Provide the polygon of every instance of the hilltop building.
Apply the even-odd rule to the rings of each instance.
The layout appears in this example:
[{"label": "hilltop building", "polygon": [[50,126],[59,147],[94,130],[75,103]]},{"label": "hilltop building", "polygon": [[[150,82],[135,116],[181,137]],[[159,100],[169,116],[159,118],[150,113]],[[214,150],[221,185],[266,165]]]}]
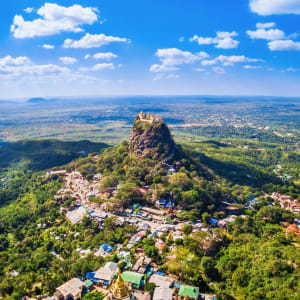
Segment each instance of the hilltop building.
[{"label": "hilltop building", "polygon": [[147,122],[151,124],[158,123],[163,123],[163,119],[160,117],[151,115],[150,113],[144,114],[146,113],[140,112],[136,118],[136,121],[142,121]]},{"label": "hilltop building", "polygon": [[124,281],[122,277],[120,268],[118,268],[118,276],[114,283],[113,283],[111,287],[108,296],[104,299],[107,300],[133,300],[135,299],[130,288],[129,287]]}]

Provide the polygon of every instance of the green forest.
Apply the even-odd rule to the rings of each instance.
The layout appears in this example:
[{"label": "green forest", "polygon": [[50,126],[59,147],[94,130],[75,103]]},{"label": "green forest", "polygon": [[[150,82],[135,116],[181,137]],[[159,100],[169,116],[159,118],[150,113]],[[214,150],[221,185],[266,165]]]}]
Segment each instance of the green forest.
[{"label": "green forest", "polygon": [[[80,144],[61,144],[55,141],[20,142],[27,149],[14,145],[3,146],[2,175],[11,172],[6,185],[0,189],[0,295],[5,299],[18,299],[26,295],[52,294],[56,287],[70,279],[95,270],[109,260],[120,261],[115,252],[105,258],[91,254],[81,258],[76,248],[96,250],[102,243],[123,245],[124,249],[131,234],[137,230],[133,225],[116,225],[110,218],[106,219],[102,230],[92,219],[85,217],[81,223],[72,226],[61,212],[61,207],[67,207],[75,203],[72,198],[55,201],[54,196],[63,184],[60,177],[45,178],[45,170],[53,166],[57,156],[57,164],[68,170],[76,169],[90,181],[96,173],[103,174],[100,184],[103,189],[122,184],[115,197],[111,202],[112,207],[130,207],[135,203],[152,206],[152,193],[140,194],[136,189],[147,185],[157,199],[167,198],[172,190],[176,208],[181,211],[177,219],[193,222],[199,220],[208,227],[211,216],[217,219],[223,217],[218,209],[222,201],[231,201],[245,217],[237,217],[226,229],[210,227],[211,232],[192,232],[189,226],[184,227],[184,238],[173,241],[168,233],[162,237],[167,243],[160,255],[153,239],[147,238],[138,243],[131,251],[131,259],[134,260],[135,249],[139,247],[160,266],[160,271],[174,273],[181,281],[200,287],[200,291],[215,292],[218,299],[299,299],[300,257],[299,247],[300,243],[299,236],[287,235],[282,222],[292,223],[296,216],[278,206],[269,206],[270,202],[262,195],[276,191],[289,195],[294,199],[300,199],[299,172],[299,153],[280,144],[246,142],[241,140],[224,143],[213,139],[201,142],[177,145],[176,154],[169,163],[176,167],[177,172],[172,175],[167,173],[160,159],[138,159],[129,153],[129,144],[126,140],[118,146],[104,149],[106,145],[87,142]],[[253,195],[258,199],[255,208],[250,210],[243,207]],[[273,170],[281,165],[280,174],[288,173],[292,178],[283,182]],[[56,151],[45,164],[41,156],[52,151],[54,147]],[[75,156],[78,151],[86,151],[85,157]],[[11,171],[13,163],[23,166]],[[21,150],[25,152],[21,159],[17,159]],[[176,258],[170,261],[166,258],[171,254]],[[95,160],[95,153],[99,154]]]}]

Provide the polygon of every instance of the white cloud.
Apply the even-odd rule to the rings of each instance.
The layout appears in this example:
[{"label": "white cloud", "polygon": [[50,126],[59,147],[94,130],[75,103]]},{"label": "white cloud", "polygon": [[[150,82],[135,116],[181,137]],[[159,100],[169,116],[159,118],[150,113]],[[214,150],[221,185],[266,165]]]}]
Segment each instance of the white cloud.
[{"label": "white cloud", "polygon": [[24,12],[28,13],[32,13],[34,10],[34,8],[30,7],[28,7],[24,9]]},{"label": "white cloud", "polygon": [[84,57],[85,60],[89,59],[91,56],[90,54],[86,54]]},{"label": "white cloud", "polygon": [[123,38],[111,36],[107,36],[104,34],[90,34],[88,32],[85,36],[78,40],[66,39],[64,42],[63,47],[66,48],[86,48],[103,47],[101,46],[107,45],[113,42],[117,42],[130,43],[130,40],[126,38]]},{"label": "white cloud", "polygon": [[211,56],[207,53],[203,51],[199,52],[195,54],[202,59],[204,59],[209,57]]},{"label": "white cloud", "polygon": [[150,67],[150,71],[153,72],[170,72],[174,71],[179,70],[178,65],[187,64],[192,64],[196,61],[201,59],[205,56],[203,51],[197,54],[194,54],[188,51],[183,51],[179,49],[175,48],[167,48],[165,49],[158,49],[155,55],[160,59],[161,63],[162,64],[155,64]]},{"label": "white cloud", "polygon": [[169,48],[165,49],[158,49],[156,53],[156,56],[161,60],[163,64],[168,65],[172,65],[189,64],[194,62],[200,59],[200,57],[188,51],[183,51],[179,49],[175,48]]},{"label": "white cloud", "polygon": [[53,64],[35,64],[26,56],[14,58],[10,56],[0,58],[0,81],[5,83],[6,86],[12,86],[14,87],[19,86],[28,87],[31,91],[40,88],[44,90],[49,87],[53,88],[62,83],[65,89],[67,83],[72,83],[77,87],[80,83],[84,84],[93,83],[97,80],[97,78],[70,69],[66,67]]},{"label": "white cloud", "polygon": [[203,68],[194,68],[193,70],[197,72],[204,72],[207,71]]},{"label": "white cloud", "polygon": [[46,44],[45,44],[41,46],[45,49],[50,49],[48,50],[53,49],[56,47],[54,45]]},{"label": "white cloud", "polygon": [[201,62],[202,66],[210,66],[218,64],[216,63],[220,63],[224,66],[233,66],[237,63],[244,63],[257,62],[264,61],[260,59],[250,58],[249,58],[243,55],[236,55],[230,56],[220,55],[210,60],[204,60]]},{"label": "white cloud", "polygon": [[286,71],[289,72],[297,72],[300,70],[293,67],[289,67],[291,68],[287,68]]},{"label": "white cloud", "polygon": [[0,68],[3,68],[15,66],[27,65],[31,64],[31,60],[27,57],[26,56],[22,56],[14,58],[9,55],[0,59]]},{"label": "white cloud", "polygon": [[253,70],[251,69],[255,70],[253,69],[259,69],[262,67],[258,66],[248,65],[244,65],[243,67],[244,69]]},{"label": "white cloud", "polygon": [[213,67],[212,70],[217,74],[225,74],[226,73],[224,69],[225,68],[219,67]]},{"label": "white cloud", "polygon": [[300,14],[300,1],[298,0],[250,0],[250,9],[251,11],[264,16],[276,14]]},{"label": "white cloud", "polygon": [[276,23],[272,22],[268,23],[260,23],[260,22],[256,24],[256,27],[259,29],[263,29],[272,28],[276,27]]},{"label": "white cloud", "polygon": [[180,75],[172,73],[168,74],[159,73],[152,79],[155,81],[161,80],[164,79],[176,79],[180,78]]},{"label": "white cloud", "polygon": [[282,30],[273,28],[274,27],[277,25],[274,23],[257,23],[256,25],[257,29],[255,31],[247,30],[246,32],[251,39],[256,39],[273,40],[277,40],[282,39],[285,37],[285,33]]},{"label": "white cloud", "polygon": [[114,70],[115,68],[114,64],[110,63],[100,63],[102,64],[97,64],[93,66],[92,70],[95,71],[103,70],[107,69],[110,70]]},{"label": "white cloud", "polygon": [[15,76],[26,75],[26,74],[31,75],[42,75],[48,73],[66,72],[69,69],[66,68],[51,64],[45,65],[37,65],[33,64],[29,58],[24,56],[14,58],[10,56],[6,56],[6,57],[0,59],[0,74],[3,75]]},{"label": "white cloud", "polygon": [[179,70],[179,68],[172,66],[162,64],[162,65],[157,64],[154,64],[150,67],[150,71],[153,72],[170,72]]},{"label": "white cloud", "polygon": [[232,38],[239,35],[234,31],[232,32],[228,32],[218,31],[216,35],[216,37],[201,37],[197,35],[195,35],[191,38],[190,39],[191,42],[195,41],[200,45],[209,45],[214,44],[215,48],[226,49],[230,49],[237,48],[240,42]]},{"label": "white cloud", "polygon": [[59,59],[63,64],[68,65],[75,64],[78,60],[76,58],[70,57],[60,57]]},{"label": "white cloud", "polygon": [[291,50],[296,51],[300,51],[300,42],[296,42],[292,40],[277,40],[273,41],[270,41],[268,44],[269,49],[272,51],[286,51]]},{"label": "white cloud", "polygon": [[250,62],[257,62],[262,61],[261,59],[249,58],[243,55],[239,55],[227,56],[221,55],[217,57],[216,60],[220,62],[225,66],[232,66],[237,63]]},{"label": "white cloud", "polygon": [[117,55],[111,52],[100,52],[93,55],[94,60],[95,59],[99,59],[99,60],[101,59],[106,60],[110,60],[118,57]]},{"label": "white cloud", "polygon": [[202,66],[209,66],[217,64],[217,60],[213,59],[214,60],[204,60],[201,62]]},{"label": "white cloud", "polygon": [[15,15],[11,29],[12,32],[15,38],[31,38],[39,36],[47,36],[61,33],[62,32],[81,32],[82,30],[81,26],[85,24],[92,24],[98,20],[97,12],[99,11],[95,8],[89,7],[83,7],[79,5],[75,5],[68,7],[61,6],[54,3],[45,3],[42,7],[38,9],[37,14],[42,18],[38,18],[31,21],[25,21],[21,15]]}]

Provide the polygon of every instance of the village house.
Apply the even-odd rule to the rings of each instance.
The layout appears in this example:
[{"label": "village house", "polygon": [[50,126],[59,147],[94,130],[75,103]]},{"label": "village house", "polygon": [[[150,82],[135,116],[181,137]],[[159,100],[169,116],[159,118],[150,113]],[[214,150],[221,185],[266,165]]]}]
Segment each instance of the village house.
[{"label": "village house", "polygon": [[118,264],[113,262],[107,262],[105,266],[98,269],[95,273],[94,278],[97,279],[98,283],[101,285],[109,286],[112,282],[113,279],[117,272],[118,268]]},{"label": "village house", "polygon": [[181,285],[178,294],[178,296],[182,299],[186,297],[188,297],[190,299],[198,299],[199,297],[199,289],[198,287],[194,287],[189,285]]},{"label": "village house", "polygon": [[58,287],[54,295],[54,299],[57,300],[67,300],[71,299],[76,300],[81,298],[84,290],[85,286],[84,282],[77,278],[73,278],[73,279]]},{"label": "village house", "polygon": [[149,257],[145,256],[141,255],[143,256],[140,256],[134,265],[132,269],[132,271],[137,272],[141,274],[145,274],[149,268],[151,263],[151,259]]},{"label": "village house", "polygon": [[67,218],[72,224],[73,225],[77,223],[81,222],[84,216],[85,214],[86,216],[86,209],[82,206],[80,206],[67,212],[66,215]]},{"label": "village house", "polygon": [[170,277],[163,276],[158,274],[153,274],[150,278],[149,282],[152,283],[153,283],[158,287],[165,288],[169,288],[173,287],[174,283],[174,279],[173,279]]},{"label": "village house", "polygon": [[129,284],[134,288],[140,289],[143,284],[144,275],[136,272],[130,271],[126,271],[122,273],[122,279]]},{"label": "village house", "polygon": [[173,293],[174,293],[172,289],[164,287],[156,287],[154,291],[153,297],[152,300],[172,300],[173,298]]},{"label": "village house", "polygon": [[300,214],[300,206],[298,201],[296,200],[291,200],[291,197],[287,195],[282,195],[278,193],[274,192],[273,194],[272,192],[271,198],[275,201],[279,202],[281,208],[283,208],[289,210],[294,213],[299,214]]}]

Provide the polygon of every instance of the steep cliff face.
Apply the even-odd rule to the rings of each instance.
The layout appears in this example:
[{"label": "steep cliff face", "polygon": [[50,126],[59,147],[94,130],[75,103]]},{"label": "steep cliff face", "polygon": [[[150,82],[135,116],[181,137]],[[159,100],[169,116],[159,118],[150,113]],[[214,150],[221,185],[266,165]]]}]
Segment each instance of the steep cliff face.
[{"label": "steep cliff face", "polygon": [[130,152],[135,155],[141,158],[163,159],[173,154],[175,150],[175,144],[169,130],[167,126],[162,119],[162,118],[144,114],[140,113],[135,120],[130,139]]}]

